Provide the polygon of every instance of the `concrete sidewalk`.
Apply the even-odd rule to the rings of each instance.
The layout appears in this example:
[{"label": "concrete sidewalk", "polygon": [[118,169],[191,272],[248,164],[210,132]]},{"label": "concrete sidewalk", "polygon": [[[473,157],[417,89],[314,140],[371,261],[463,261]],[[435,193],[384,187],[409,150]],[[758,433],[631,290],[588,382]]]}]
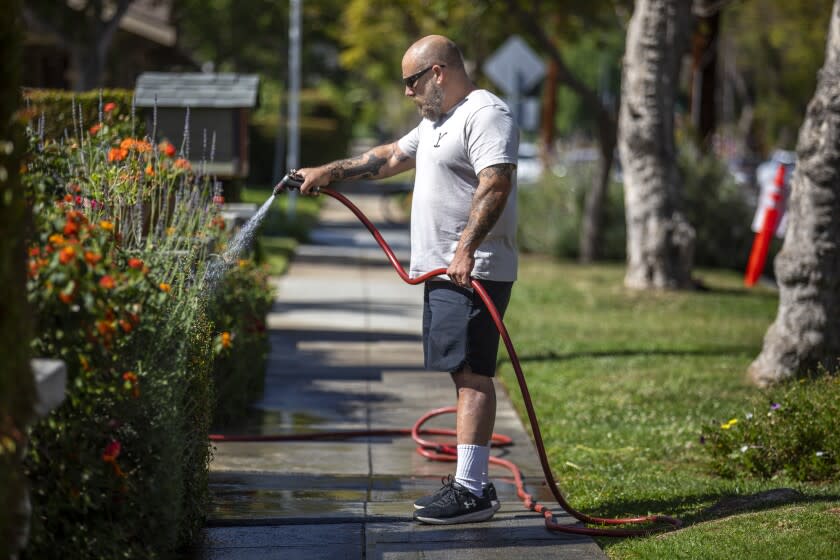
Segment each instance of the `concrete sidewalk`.
[{"label": "concrete sidewalk", "polygon": [[[457,558],[462,560],[522,558],[529,554],[555,559],[600,559],[606,556],[590,538],[547,532],[541,516],[522,507],[507,470],[490,467],[503,507],[490,522],[451,526],[425,526],[412,521],[412,500],[439,489],[442,477],[454,472],[454,464],[431,462],[417,455],[410,437],[362,437],[344,441],[277,443],[217,443],[211,469],[212,510],[197,557],[208,559],[372,559]],[[345,207],[327,197],[318,228],[311,233],[312,244],[301,246],[287,275],[277,279],[277,299],[268,319],[272,343],[264,396],[251,420],[236,428],[239,433],[270,434],[408,428],[429,409],[454,405],[455,391],[448,374],[423,371],[421,340],[422,287],[402,283],[370,235]],[[546,504],[552,504],[534,448],[503,389],[499,386],[496,431],[513,437],[516,445],[497,453],[515,461],[525,474],[529,492]],[[408,231],[405,224],[383,225],[382,232],[403,263],[408,264]],[[383,224],[387,201],[370,194],[348,194],[377,225]],[[454,416],[435,419],[427,426],[454,427]],[[575,523],[569,516],[558,516],[558,522]]]}]

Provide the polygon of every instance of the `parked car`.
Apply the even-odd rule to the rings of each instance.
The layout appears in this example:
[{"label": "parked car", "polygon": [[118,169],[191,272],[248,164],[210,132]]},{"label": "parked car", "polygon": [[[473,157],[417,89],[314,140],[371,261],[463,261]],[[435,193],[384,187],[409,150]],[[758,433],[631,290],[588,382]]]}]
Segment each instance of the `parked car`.
[{"label": "parked car", "polygon": [[544,167],[539,155],[539,150],[536,144],[528,142],[520,143],[518,155],[517,176],[518,184],[532,184],[537,182],[543,173]]}]

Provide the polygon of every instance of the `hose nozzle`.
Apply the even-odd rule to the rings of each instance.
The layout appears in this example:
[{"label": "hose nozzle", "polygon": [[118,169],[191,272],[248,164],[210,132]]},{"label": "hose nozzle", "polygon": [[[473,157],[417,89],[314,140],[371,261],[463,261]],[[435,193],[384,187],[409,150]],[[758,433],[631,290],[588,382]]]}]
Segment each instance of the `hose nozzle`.
[{"label": "hose nozzle", "polygon": [[304,178],[298,175],[295,170],[290,170],[274,188],[273,195],[277,195],[288,189],[299,189],[304,182]]}]

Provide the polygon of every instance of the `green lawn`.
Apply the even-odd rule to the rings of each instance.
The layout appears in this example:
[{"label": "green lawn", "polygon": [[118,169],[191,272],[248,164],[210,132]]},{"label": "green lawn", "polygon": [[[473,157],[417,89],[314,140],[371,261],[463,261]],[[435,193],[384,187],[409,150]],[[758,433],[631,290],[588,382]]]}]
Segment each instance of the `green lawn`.
[{"label": "green lawn", "polygon": [[[738,273],[698,271],[697,275],[708,289],[691,293],[637,292],[622,288],[623,265],[584,266],[531,256],[523,258],[506,321],[527,379],[555,476],[572,506],[591,515],[612,517],[658,513],[681,517],[687,528],[666,535],[633,539],[598,539],[610,558],[827,558],[840,543],[840,483],[804,484],[783,478],[726,480],[711,474],[699,437],[702,424],[743,414],[758,391],[745,380],[745,369],[760,350],[763,335],[776,314],[777,294],[764,288],[746,290]],[[505,354],[498,372],[523,418],[522,402],[510,362]],[[755,494],[777,488],[794,488],[802,496],[762,500]]]},{"label": "green lawn", "polygon": [[[279,275],[284,273],[299,242],[306,240],[308,231],[316,221],[321,202],[316,198],[297,196],[295,203],[295,215],[292,219],[288,212],[289,195],[284,194],[278,196],[275,202],[269,210],[261,226],[256,249],[257,259],[268,264],[271,275]],[[242,201],[256,204],[260,207],[270,196],[273,189],[269,186],[249,186],[242,190]]]}]

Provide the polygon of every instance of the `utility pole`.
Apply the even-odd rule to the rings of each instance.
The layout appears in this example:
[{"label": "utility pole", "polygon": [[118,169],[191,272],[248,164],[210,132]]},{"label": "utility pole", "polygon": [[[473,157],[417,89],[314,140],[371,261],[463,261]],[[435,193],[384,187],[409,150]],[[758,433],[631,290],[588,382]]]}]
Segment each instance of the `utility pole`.
[{"label": "utility pole", "polygon": [[[301,84],[301,8],[302,0],[290,0],[289,54],[289,88],[288,109],[289,113],[288,124],[288,145],[286,165],[287,171],[298,167],[300,159],[299,104]],[[287,209],[287,218],[292,221],[296,215],[296,191],[290,191]]]}]

